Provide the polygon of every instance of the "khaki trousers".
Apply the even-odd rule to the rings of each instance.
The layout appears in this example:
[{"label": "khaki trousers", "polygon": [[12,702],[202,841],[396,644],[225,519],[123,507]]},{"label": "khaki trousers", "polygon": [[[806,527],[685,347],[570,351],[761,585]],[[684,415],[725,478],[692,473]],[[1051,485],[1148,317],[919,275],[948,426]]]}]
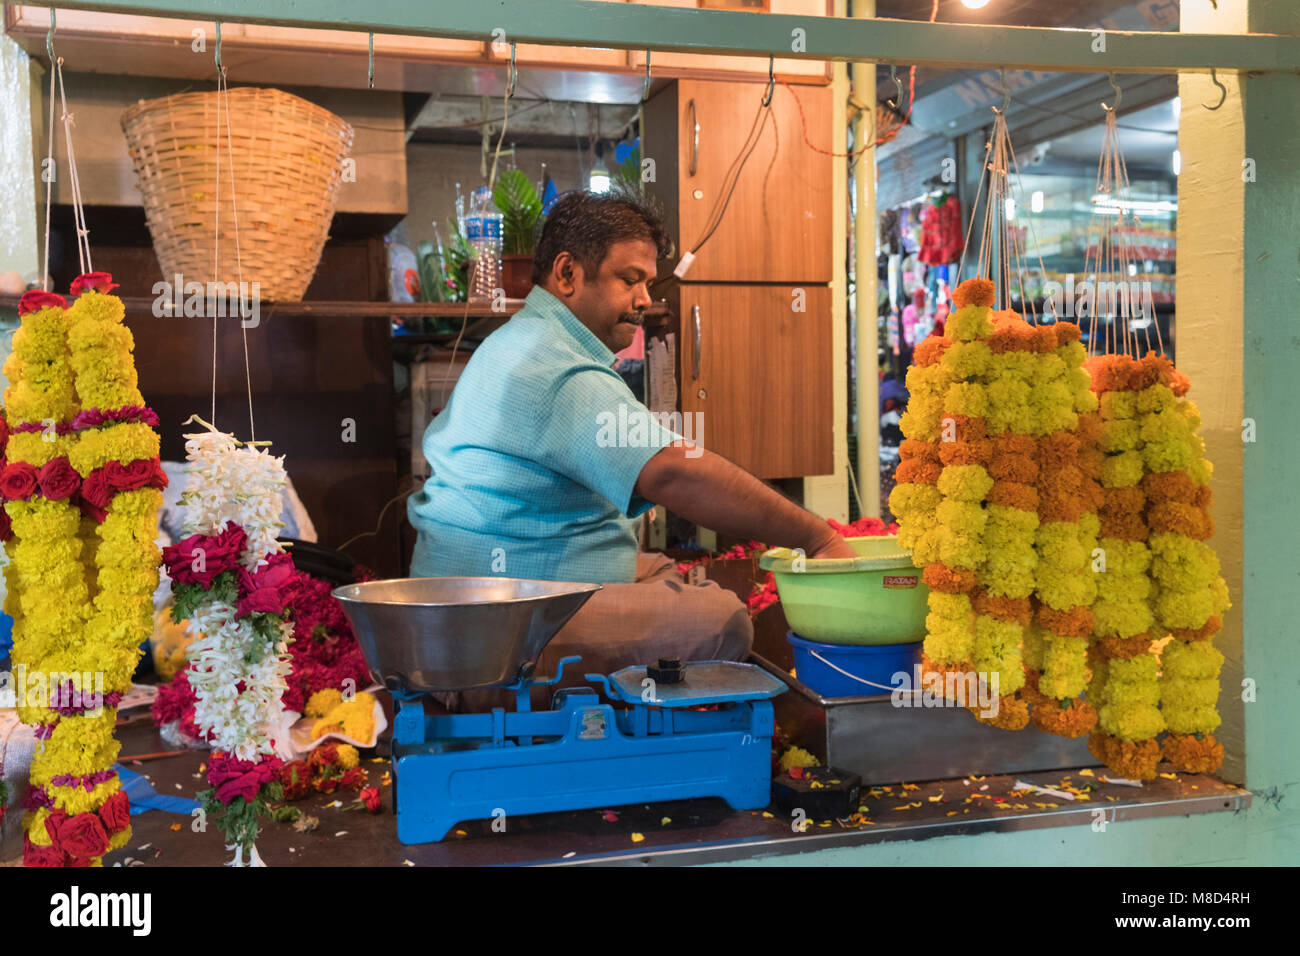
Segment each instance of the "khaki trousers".
[{"label": "khaki trousers", "polygon": [[[559,658],[580,654],[581,662],[568,665],[560,685],[533,689],[532,708],[546,709],[557,686],[585,685],[584,673],[608,674],[628,666],[655,664],[660,657],[692,661],[723,660],[744,661],[750,653],[754,630],[745,604],[732,592],[709,580],[695,586],[686,582],[671,559],[659,553],[639,553],[637,559],[637,582],[604,584],[552,640],[540,658],[535,674],[542,677],[554,676]],[[514,709],[514,691],[486,689],[436,696],[452,709],[464,712],[482,712],[497,706]]]}]

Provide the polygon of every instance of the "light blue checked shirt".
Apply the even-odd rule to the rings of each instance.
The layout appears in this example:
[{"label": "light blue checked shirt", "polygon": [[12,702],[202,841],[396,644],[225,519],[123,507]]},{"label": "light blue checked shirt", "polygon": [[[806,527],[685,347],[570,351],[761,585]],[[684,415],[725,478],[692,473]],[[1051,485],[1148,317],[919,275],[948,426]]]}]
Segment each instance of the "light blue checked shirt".
[{"label": "light blue checked shirt", "polygon": [[535,286],[521,311],[485,340],[468,362],[445,409],[428,425],[422,449],[433,470],[423,489],[408,500],[408,515],[418,534],[411,564],[411,576],[490,576],[599,583],[634,582],[636,571],[636,518],[652,505],[632,491],[643,466],[659,449],[682,437],[655,420],[613,369],[615,355],[554,296]]}]

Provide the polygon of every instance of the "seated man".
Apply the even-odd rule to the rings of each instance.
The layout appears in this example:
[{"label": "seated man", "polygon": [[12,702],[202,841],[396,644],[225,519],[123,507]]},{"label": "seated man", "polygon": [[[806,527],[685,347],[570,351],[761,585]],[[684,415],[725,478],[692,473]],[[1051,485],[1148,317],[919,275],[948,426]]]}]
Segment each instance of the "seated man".
[{"label": "seated man", "polygon": [[[560,656],[582,654],[580,672],[608,672],[662,658],[744,660],[754,633],[744,602],[715,583],[688,586],[665,555],[637,553],[636,518],[656,504],[719,533],[802,549],[813,558],[856,556],[829,525],[735,465],[661,426],[613,369],[615,353],[629,346],[651,300],[647,285],[672,247],[658,215],[637,196],[575,192],[560,199],[546,219],[533,266],[534,287],[521,310],[482,343],[467,364],[446,407],[429,425],[422,444],[433,474],[408,503],[409,518],[419,533],[411,564],[411,576],[495,576],[605,584],[550,642],[537,673],[551,675]],[[459,705],[476,710],[488,697],[463,694]]]}]

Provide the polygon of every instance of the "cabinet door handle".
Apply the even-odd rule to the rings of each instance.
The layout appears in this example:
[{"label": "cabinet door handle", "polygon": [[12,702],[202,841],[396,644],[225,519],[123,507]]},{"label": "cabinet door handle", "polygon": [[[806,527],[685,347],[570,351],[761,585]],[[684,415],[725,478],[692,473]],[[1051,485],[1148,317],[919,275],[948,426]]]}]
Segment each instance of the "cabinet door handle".
[{"label": "cabinet door handle", "polygon": [[698,380],[700,371],[701,357],[701,315],[699,305],[692,305],[692,315],[694,326],[694,355],[693,372],[692,376],[693,380]]},{"label": "cabinet door handle", "polygon": [[700,129],[695,102],[692,98],[688,103],[688,108],[690,115],[690,124],[692,132],[692,144],[688,167],[688,172],[691,177],[696,176],[699,150],[699,139]]}]

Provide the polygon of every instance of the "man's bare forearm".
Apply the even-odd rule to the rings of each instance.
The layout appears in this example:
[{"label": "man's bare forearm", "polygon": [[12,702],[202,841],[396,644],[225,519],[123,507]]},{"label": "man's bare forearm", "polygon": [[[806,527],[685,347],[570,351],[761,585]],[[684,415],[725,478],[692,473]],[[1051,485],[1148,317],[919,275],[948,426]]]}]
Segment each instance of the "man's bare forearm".
[{"label": "man's bare forearm", "polygon": [[769,486],[724,458],[706,450],[698,457],[686,457],[681,448],[666,448],[661,451],[642,474],[650,481],[638,484],[638,492],[650,500],[706,528],[729,536],[759,540],[770,545],[804,549],[807,554],[814,554],[835,537],[835,532],[824,520],[800,507]]}]

